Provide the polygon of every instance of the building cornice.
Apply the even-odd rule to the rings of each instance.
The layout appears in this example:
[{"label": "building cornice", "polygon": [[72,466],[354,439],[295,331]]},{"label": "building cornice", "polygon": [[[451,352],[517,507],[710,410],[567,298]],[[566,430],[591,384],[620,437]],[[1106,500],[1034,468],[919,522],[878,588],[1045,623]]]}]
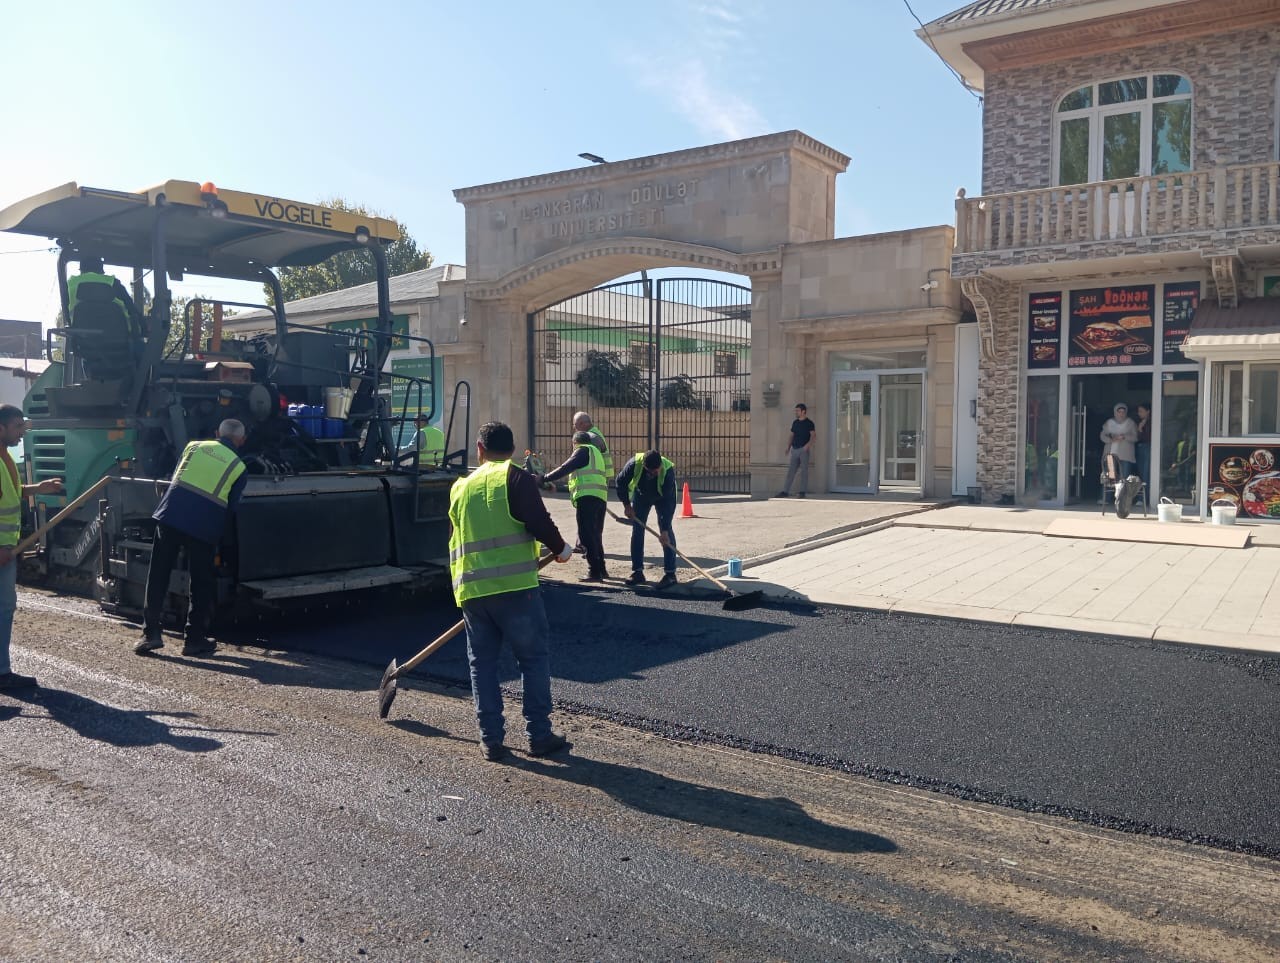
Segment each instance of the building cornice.
[{"label": "building cornice", "polygon": [[656,171],[668,171],[726,161],[741,161],[757,156],[793,150],[809,156],[838,173],[847,169],[851,159],[797,129],[758,137],[602,164],[594,164],[574,169],[457,189],[453,192],[456,200],[464,204],[542,190],[571,189],[599,185]]},{"label": "building cornice", "polygon": [[1277,6],[1274,0],[1057,0],[1053,3],[1017,6],[995,13],[950,19],[954,14],[934,20],[915,32],[974,90],[983,91],[986,73],[1037,63],[1045,63],[1115,49],[1122,49],[1210,32],[1222,32],[1273,21]]},{"label": "building cornice", "polygon": [[790,333],[819,334],[845,331],[852,327],[864,330],[889,326],[926,326],[959,323],[963,312],[954,308],[940,306],[930,308],[898,309],[880,311],[858,312],[808,318],[780,319],[779,328]]},{"label": "building cornice", "polygon": [[1280,22],[1280,5],[1274,0],[1188,0],[1174,5],[1136,11],[964,43],[964,52],[988,73],[1049,63],[1081,56],[1131,49],[1136,46],[1177,41],[1210,34],[1219,34]]}]

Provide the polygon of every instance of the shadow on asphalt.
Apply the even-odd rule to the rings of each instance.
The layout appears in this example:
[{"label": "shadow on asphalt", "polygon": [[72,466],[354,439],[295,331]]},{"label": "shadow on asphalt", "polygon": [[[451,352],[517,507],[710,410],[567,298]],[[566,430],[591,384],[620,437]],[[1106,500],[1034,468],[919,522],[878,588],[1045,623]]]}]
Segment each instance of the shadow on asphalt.
[{"label": "shadow on asphalt", "polygon": [[894,853],[898,848],[893,841],[880,835],[828,824],[810,816],[800,805],[785,797],[763,798],[668,777],[637,767],[609,763],[567,754],[561,763],[549,763],[529,758],[519,765],[542,776],[604,791],[622,805],[657,817],[783,842],[834,853]]},{"label": "shadow on asphalt", "polygon": [[442,739],[474,745],[478,744],[478,739],[470,739],[454,735],[447,731],[415,720],[391,720],[388,724],[402,731],[419,737],[435,739]]},{"label": "shadow on asphalt", "polygon": [[[362,674],[353,674],[326,664],[314,665],[303,662],[283,661],[278,658],[280,645],[273,640],[269,643],[261,638],[240,636],[234,630],[219,633],[219,650],[212,657],[192,658],[165,655],[164,650],[149,654],[147,658],[164,659],[191,669],[218,673],[239,678],[252,679],[264,685],[293,686],[346,691],[369,690],[372,704],[378,687],[378,681]],[[344,659],[357,658],[352,653],[334,649],[330,654]],[[252,655],[240,655],[231,646],[257,649]],[[263,651],[272,653],[273,657],[263,658]],[[307,650],[306,645],[297,645],[298,649]]]},{"label": "shadow on asphalt", "polygon": [[[795,629],[774,618],[752,618],[752,612],[782,607],[766,598],[758,608],[740,613],[723,610],[724,593],[683,588],[667,593],[622,591],[544,583],[543,592],[550,627],[553,677],[567,681],[594,683],[641,678],[657,667]],[[219,633],[219,640],[242,646],[306,652],[385,668],[393,658],[403,664],[459,620],[460,612],[444,594],[396,603],[389,601],[371,610],[358,607],[300,614],[264,629],[253,627]],[[237,662],[231,652],[221,651],[214,658],[189,663],[207,670],[252,677],[268,684],[315,686],[345,689],[376,688],[376,682],[335,672],[333,666],[314,666],[248,659]],[[461,635],[447,643],[410,675],[470,686],[465,637]],[[504,649],[499,675],[504,684],[519,680],[519,671],[508,649]],[[788,614],[817,615],[816,610],[786,606]]]},{"label": "shadow on asphalt", "polygon": [[[271,732],[211,729],[196,725],[187,725],[162,720],[183,720],[197,718],[197,713],[120,709],[64,690],[42,687],[9,695],[32,706],[46,708],[50,719],[73,730],[83,737],[122,747],[167,745],[184,752],[208,752],[221,748],[224,743],[205,734],[213,733],[232,733],[244,735],[273,736]],[[181,734],[178,730],[189,730],[197,734]]]}]

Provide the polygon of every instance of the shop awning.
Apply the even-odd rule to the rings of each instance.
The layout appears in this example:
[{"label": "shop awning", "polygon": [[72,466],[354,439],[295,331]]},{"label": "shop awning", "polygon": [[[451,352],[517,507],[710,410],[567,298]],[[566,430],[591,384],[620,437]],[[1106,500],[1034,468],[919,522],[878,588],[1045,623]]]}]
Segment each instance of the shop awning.
[{"label": "shop awning", "polygon": [[1280,351],[1280,298],[1243,299],[1235,308],[1224,308],[1210,301],[1202,301],[1198,307],[1182,350],[1188,357],[1220,359],[1227,356],[1245,358],[1257,355],[1276,356]]}]

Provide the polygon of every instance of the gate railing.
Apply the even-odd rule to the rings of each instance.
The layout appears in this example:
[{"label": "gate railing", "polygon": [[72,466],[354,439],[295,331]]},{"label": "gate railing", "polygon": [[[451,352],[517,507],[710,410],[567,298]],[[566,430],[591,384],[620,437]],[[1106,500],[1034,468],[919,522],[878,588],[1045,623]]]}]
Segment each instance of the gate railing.
[{"label": "gate railing", "polygon": [[697,278],[646,279],[614,283],[569,297],[529,315],[529,438],[551,466],[571,451],[570,427],[574,411],[587,410],[608,438],[617,469],[635,452],[656,447],[675,462],[682,478],[698,491],[749,491],[750,385],[750,289],[730,282]]}]

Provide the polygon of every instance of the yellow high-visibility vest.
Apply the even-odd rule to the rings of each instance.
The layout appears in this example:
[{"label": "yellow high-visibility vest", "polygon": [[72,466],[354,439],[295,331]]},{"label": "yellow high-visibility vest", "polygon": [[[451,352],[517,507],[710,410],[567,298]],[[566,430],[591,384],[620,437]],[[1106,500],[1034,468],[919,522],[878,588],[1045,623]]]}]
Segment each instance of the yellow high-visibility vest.
[{"label": "yellow high-visibility vest", "polygon": [[507,486],[509,460],[484,463],[467,477],[458,479],[451,488],[449,515],[452,526],[450,538],[450,571],[455,602],[460,606],[467,600],[536,588],[538,584],[538,544],[522,523],[511,517]]}]

